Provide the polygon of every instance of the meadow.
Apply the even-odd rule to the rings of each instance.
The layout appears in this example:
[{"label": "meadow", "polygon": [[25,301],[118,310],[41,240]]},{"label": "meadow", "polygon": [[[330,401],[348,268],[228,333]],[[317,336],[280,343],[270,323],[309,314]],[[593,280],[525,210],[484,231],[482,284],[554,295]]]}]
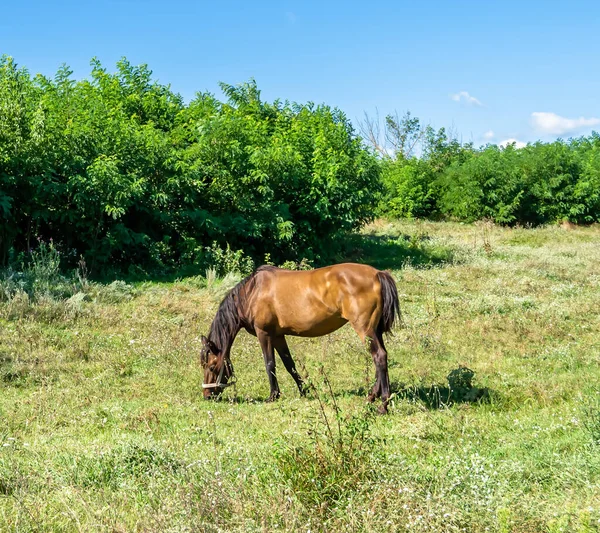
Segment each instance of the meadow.
[{"label": "meadow", "polygon": [[241,278],[232,273],[220,279],[211,274],[163,282],[101,284],[74,277],[62,295],[41,289],[35,298],[22,289],[8,293],[9,278],[0,278],[0,322],[0,531],[349,531],[590,532],[600,530],[600,226],[548,226],[532,229],[499,227],[492,224],[377,220],[356,236],[350,259],[393,271],[400,295],[403,322],[387,340],[393,396],[388,416],[377,416],[365,398],[375,372],[369,355],[349,326],[318,339],[288,338],[294,359],[312,384],[308,398],[300,398],[291,377],[278,365],[282,399],[266,404],[269,388],[257,339],[241,332],[231,355],[238,380],[217,402],[203,400],[199,362],[200,334],[206,333],[222,296]]}]

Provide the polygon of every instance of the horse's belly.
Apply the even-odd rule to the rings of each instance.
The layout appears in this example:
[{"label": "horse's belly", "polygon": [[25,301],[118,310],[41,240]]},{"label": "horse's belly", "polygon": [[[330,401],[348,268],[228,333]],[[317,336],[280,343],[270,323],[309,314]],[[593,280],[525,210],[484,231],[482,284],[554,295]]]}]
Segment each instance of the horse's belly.
[{"label": "horse's belly", "polygon": [[338,329],[347,323],[347,320],[339,316],[333,316],[317,323],[312,322],[308,323],[299,322],[294,324],[280,324],[280,334],[307,337],[317,337],[329,334]]}]

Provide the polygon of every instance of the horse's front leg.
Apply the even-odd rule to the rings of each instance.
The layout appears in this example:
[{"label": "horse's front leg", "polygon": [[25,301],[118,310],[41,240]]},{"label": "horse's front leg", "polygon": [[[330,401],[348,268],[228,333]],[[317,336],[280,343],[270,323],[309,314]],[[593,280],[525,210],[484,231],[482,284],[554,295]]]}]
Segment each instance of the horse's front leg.
[{"label": "horse's front leg", "polygon": [[280,391],[276,375],[276,368],[274,352],[273,339],[268,333],[259,329],[256,329],[257,336],[261,346],[263,353],[267,375],[269,380],[270,388],[270,392],[269,401],[274,401],[280,397]]},{"label": "horse's front leg", "polygon": [[301,396],[306,396],[306,388],[303,380],[296,368],[295,364],[284,336],[273,338],[273,343],[286,369],[290,374],[294,380],[299,390]]},{"label": "horse's front leg", "polygon": [[370,403],[374,402],[381,394],[381,387],[380,374],[376,369],[376,381],[371,391],[368,395],[367,398]]}]

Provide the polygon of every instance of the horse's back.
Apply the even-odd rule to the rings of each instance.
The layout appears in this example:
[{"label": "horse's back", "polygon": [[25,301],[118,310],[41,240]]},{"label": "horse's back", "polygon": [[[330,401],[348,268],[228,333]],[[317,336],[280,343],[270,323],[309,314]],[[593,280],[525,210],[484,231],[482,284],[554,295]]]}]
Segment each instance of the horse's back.
[{"label": "horse's back", "polygon": [[332,305],[334,299],[337,304],[340,298],[366,291],[378,291],[380,287],[377,269],[369,265],[353,263],[342,263],[306,271],[294,271],[276,268],[264,269],[261,285],[267,292],[292,301],[310,296],[315,296]]},{"label": "horse's back", "polygon": [[305,283],[317,283],[335,277],[346,280],[351,280],[356,283],[361,283],[367,280],[371,280],[375,279],[379,270],[369,265],[356,263],[341,263],[309,270],[290,270],[269,266],[262,266],[257,269],[257,273],[261,273],[270,277],[282,280],[283,282],[288,283],[293,279],[301,280]]},{"label": "horse's back", "polygon": [[380,283],[377,275],[379,271],[371,266],[352,263],[344,263],[307,271],[292,271],[274,268],[258,269],[256,293],[252,297],[253,305],[252,314],[255,326],[277,334],[288,334],[304,336],[318,336],[330,333],[364,312],[373,313],[381,306]]}]

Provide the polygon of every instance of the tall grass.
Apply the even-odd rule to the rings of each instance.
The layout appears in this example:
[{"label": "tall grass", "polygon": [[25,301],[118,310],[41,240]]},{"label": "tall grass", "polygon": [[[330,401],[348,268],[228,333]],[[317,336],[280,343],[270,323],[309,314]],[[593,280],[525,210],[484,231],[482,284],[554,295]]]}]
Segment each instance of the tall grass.
[{"label": "tall grass", "polygon": [[[15,291],[0,303],[0,531],[347,531],[592,532],[600,525],[599,383],[600,375],[599,228],[593,227],[527,229],[445,223],[377,221],[354,243],[353,258],[391,267],[399,288],[404,324],[386,339],[394,394],[388,416],[375,416],[366,403],[366,393],[375,376],[369,354],[349,326],[320,339],[288,339],[298,367],[314,379],[311,394],[300,399],[294,381],[278,366],[282,398],[276,403],[264,403],[270,392],[257,339],[241,332],[231,352],[239,381],[218,402],[203,401],[198,356],[201,334],[206,332],[224,292],[240,275],[187,278],[170,283],[81,284],[76,275],[64,277],[76,287],[69,293]],[[77,312],[50,313],[81,292]],[[23,313],[14,312],[21,294],[28,294]]]}]

